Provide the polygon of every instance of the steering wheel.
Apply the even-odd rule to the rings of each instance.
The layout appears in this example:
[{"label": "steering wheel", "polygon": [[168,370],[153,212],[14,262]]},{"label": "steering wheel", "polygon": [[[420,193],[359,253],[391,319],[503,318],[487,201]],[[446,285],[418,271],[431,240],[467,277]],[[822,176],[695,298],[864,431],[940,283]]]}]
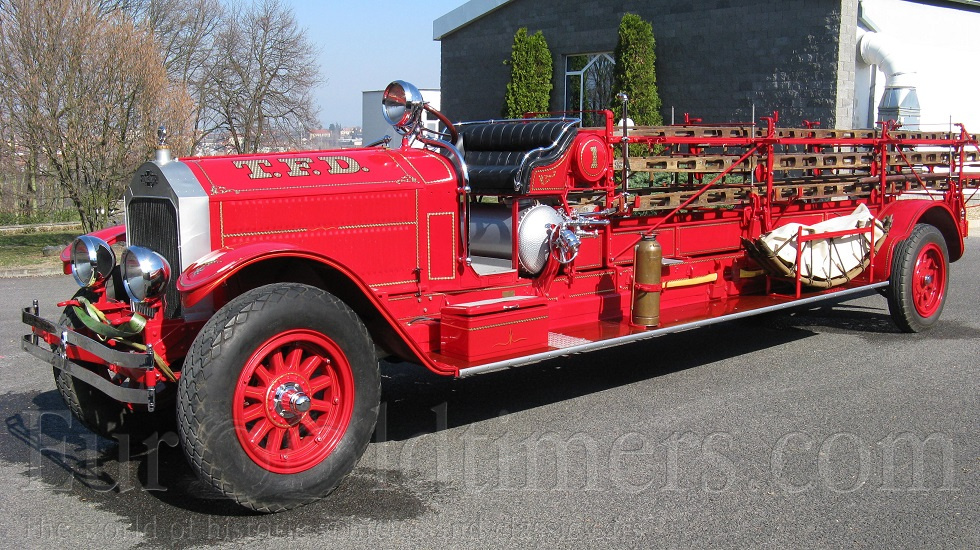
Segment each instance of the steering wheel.
[{"label": "steering wheel", "polygon": [[421,131],[425,132],[438,138],[449,142],[455,145],[458,139],[459,135],[458,131],[446,116],[439,111],[430,107],[426,103],[424,107],[427,112],[432,114],[445,126],[446,130],[444,131],[431,130],[423,126],[420,127]]}]

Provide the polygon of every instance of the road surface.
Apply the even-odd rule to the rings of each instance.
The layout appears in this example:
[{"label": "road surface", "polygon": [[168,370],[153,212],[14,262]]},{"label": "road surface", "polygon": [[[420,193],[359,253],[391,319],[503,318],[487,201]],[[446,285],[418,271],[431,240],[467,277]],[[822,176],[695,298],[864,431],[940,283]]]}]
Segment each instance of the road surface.
[{"label": "road surface", "polygon": [[54,303],[70,296],[76,287],[69,276],[0,280],[5,312],[0,317],[0,413],[6,424],[0,435],[0,530],[6,545],[41,548],[282,545],[292,548],[351,547],[719,547],[980,547],[980,315],[980,252],[970,245],[966,258],[952,266],[950,295],[942,320],[932,332],[918,336],[898,333],[880,296],[705,328],[634,345],[461,380],[442,379],[410,365],[383,364],[383,412],[375,439],[352,475],[325,501],[279,515],[256,515],[233,506],[195,478],[170,434],[163,434],[158,452],[122,458],[116,443],[98,439],[72,420],[55,389],[50,369],[20,350],[19,308],[38,296],[47,315],[57,317]]}]

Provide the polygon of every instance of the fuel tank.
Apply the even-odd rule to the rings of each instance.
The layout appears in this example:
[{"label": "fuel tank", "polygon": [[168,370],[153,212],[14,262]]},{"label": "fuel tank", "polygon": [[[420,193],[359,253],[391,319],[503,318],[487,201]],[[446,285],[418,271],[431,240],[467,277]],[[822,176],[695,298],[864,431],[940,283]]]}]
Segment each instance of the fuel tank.
[{"label": "fuel tank", "polygon": [[[518,224],[516,247],[519,264],[522,270],[532,275],[538,274],[546,265],[551,249],[551,237],[553,229],[562,223],[562,217],[554,208],[541,204],[528,203],[519,205],[517,214]],[[512,206],[501,204],[476,204],[471,208],[470,219],[470,250],[472,255],[503,259],[513,259],[515,251],[515,244]]]}]

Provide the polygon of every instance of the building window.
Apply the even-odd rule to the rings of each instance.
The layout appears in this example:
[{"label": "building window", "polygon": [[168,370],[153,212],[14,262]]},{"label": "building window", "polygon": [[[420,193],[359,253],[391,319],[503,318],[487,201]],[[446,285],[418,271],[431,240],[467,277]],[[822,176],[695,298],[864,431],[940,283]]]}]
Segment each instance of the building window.
[{"label": "building window", "polygon": [[[570,55],[566,57],[565,82],[565,110],[572,111],[581,111],[600,110],[609,108],[613,95],[613,72],[615,61],[610,52],[601,53]],[[604,118],[596,113],[588,113],[582,112],[583,126],[598,126],[604,124]]]}]

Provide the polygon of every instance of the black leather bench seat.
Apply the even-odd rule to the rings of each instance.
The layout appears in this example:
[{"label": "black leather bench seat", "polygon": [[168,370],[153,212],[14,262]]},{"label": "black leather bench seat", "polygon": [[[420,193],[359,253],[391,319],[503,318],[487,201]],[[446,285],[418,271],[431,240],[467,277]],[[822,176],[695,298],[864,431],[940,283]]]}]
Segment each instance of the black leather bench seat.
[{"label": "black leather bench seat", "polygon": [[574,139],[576,120],[547,121],[531,120],[512,120],[458,125],[468,171],[470,188],[477,194],[510,194],[527,192],[531,170],[535,167],[551,164],[561,157]]}]

